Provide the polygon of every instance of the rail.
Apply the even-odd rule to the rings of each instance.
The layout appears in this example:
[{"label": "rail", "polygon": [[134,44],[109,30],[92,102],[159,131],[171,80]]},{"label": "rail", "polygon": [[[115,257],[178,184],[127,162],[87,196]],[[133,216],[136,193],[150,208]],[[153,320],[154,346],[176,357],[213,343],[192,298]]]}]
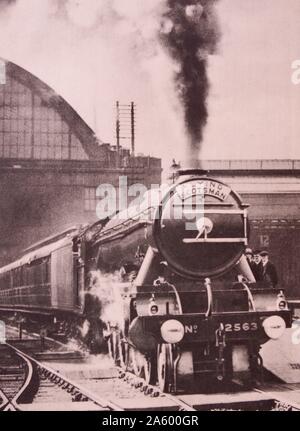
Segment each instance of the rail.
[{"label": "rail", "polygon": [[33,368],[31,361],[30,361],[20,352],[16,352],[9,344],[5,343],[6,346],[14,350],[18,357],[20,357],[25,364],[26,366],[26,376],[24,381],[21,387],[15,395],[10,399],[7,396],[1,389],[0,391],[1,397],[3,401],[1,407],[0,405],[0,410],[19,410],[18,403],[18,401],[28,388],[32,380],[34,371]]},{"label": "rail", "polygon": [[[41,371],[49,377],[56,378],[57,381],[62,382],[68,385],[68,387],[74,391],[78,391],[81,395],[85,396],[88,400],[93,402],[98,405],[102,408],[106,408],[113,411],[123,411],[124,409],[120,406],[112,402],[102,398],[98,396],[82,386],[70,379],[65,377],[47,365],[41,363],[27,354],[21,351],[12,345],[7,343],[8,346],[15,351],[18,355],[37,366],[37,370]],[[19,392],[15,398],[18,400],[21,395]]]}]

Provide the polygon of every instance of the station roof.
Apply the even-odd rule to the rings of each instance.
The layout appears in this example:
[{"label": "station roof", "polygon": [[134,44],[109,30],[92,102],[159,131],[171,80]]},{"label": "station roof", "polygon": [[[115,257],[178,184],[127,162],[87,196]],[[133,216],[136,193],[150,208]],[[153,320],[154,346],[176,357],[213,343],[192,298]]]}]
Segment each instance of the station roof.
[{"label": "station roof", "polygon": [[101,156],[102,152],[100,145],[102,142],[98,140],[93,131],[88,125],[70,105],[70,104],[45,83],[31,73],[12,62],[6,60],[0,57],[0,66],[5,69],[5,73],[12,78],[16,80],[28,88],[34,93],[40,96],[44,104],[56,110],[61,116],[64,121],[69,125],[71,130],[77,137],[81,143],[84,150],[90,159],[96,159]]}]

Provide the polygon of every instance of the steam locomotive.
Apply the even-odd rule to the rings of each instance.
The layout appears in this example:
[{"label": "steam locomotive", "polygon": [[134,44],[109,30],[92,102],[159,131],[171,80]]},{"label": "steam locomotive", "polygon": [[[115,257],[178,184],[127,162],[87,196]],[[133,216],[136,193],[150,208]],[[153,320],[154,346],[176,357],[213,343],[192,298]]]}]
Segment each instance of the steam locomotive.
[{"label": "steam locomotive", "polygon": [[204,380],[249,382],[259,377],[263,364],[259,353],[261,345],[271,339],[278,339],[291,324],[291,314],[282,290],[263,283],[256,283],[244,254],[249,238],[247,207],[236,192],[220,181],[209,177],[203,171],[182,171],[176,182],[153,199],[153,192],[148,194],[139,204],[93,225],[77,227],[35,245],[20,260],[0,269],[0,310],[27,316],[70,333],[79,327],[92,349],[96,350],[106,344],[115,363],[131,371],[149,383],[158,384],[162,391],[175,392],[186,389],[197,377]]}]

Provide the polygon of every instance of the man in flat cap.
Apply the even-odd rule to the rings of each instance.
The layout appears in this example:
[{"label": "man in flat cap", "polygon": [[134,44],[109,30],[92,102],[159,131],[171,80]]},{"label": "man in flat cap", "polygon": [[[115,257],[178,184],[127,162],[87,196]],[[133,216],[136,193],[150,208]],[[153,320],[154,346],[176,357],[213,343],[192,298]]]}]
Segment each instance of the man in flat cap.
[{"label": "man in flat cap", "polygon": [[262,280],[262,264],[260,255],[259,254],[259,259],[254,259],[255,254],[254,253],[251,248],[246,248],[245,253],[245,255],[247,259],[247,261],[250,267],[254,277],[257,282]]},{"label": "man in flat cap", "polygon": [[269,260],[269,253],[266,251],[262,251],[260,254],[262,261],[262,280],[271,284],[273,286],[271,287],[276,287],[278,283],[278,277],[275,265],[271,262]]}]

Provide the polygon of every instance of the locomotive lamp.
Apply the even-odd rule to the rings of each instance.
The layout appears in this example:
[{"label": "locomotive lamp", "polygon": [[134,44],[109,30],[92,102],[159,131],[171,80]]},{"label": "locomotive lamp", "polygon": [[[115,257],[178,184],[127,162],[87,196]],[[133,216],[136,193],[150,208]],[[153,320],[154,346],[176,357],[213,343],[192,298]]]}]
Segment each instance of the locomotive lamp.
[{"label": "locomotive lamp", "polygon": [[277,296],[277,309],[280,310],[284,310],[288,309],[287,302],[284,294],[282,290],[281,290],[279,294]]},{"label": "locomotive lamp", "polygon": [[184,335],[184,327],[180,321],[173,319],[164,322],[161,327],[160,332],[161,330],[161,335],[164,341],[167,343],[173,344],[178,343],[183,339]]},{"label": "locomotive lamp", "polygon": [[150,300],[149,309],[149,314],[151,315],[155,315],[157,314],[159,309],[155,301],[155,298],[153,294]]},{"label": "locomotive lamp", "polygon": [[274,315],[267,318],[263,321],[263,327],[265,332],[268,337],[274,340],[279,339],[283,334],[286,328],[286,326],[285,322],[282,317]]}]

